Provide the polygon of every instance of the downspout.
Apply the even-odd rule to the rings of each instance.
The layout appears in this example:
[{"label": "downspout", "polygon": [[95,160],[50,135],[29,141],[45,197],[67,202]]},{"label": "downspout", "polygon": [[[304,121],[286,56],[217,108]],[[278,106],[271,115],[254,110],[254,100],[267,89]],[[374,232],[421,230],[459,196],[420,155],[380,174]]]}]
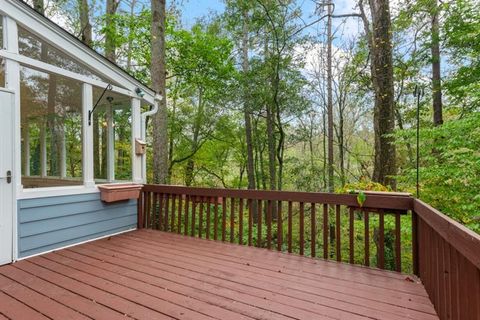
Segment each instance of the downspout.
[{"label": "downspout", "polygon": [[[146,121],[147,117],[151,116],[157,113],[159,108],[159,103],[163,98],[160,94],[156,94],[154,98],[154,101],[153,108],[150,110],[141,114],[141,140],[145,142],[146,140]],[[147,175],[147,171],[146,164],[147,156],[145,153],[142,158],[142,176],[144,180],[143,182],[146,183]]]}]

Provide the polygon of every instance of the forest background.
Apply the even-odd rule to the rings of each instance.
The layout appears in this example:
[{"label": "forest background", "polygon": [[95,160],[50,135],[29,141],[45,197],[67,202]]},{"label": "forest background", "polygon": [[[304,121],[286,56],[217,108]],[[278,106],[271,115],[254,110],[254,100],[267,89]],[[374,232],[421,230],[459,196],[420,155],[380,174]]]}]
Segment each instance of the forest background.
[{"label": "forest background", "polygon": [[[149,182],[213,187],[282,190],[346,192],[357,189],[417,192],[417,165],[419,174],[418,196],[476,232],[480,232],[480,7],[479,0],[360,0],[356,1],[320,0],[219,0],[212,10],[202,10],[201,16],[190,11],[213,2],[146,0],[33,0],[32,6],[164,96],[160,111],[149,123],[150,149]],[[417,148],[417,124],[420,128]]]}]

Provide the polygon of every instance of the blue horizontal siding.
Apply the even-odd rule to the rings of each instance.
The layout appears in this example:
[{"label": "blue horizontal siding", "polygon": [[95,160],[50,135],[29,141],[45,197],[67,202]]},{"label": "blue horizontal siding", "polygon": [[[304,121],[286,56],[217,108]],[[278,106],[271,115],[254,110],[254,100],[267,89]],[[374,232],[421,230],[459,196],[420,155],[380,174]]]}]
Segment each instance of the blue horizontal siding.
[{"label": "blue horizontal siding", "polygon": [[108,204],[101,201],[99,193],[75,195],[18,200],[18,223],[19,237],[18,241],[19,257],[24,257],[103,236],[135,228],[137,223],[137,202],[133,200]]}]

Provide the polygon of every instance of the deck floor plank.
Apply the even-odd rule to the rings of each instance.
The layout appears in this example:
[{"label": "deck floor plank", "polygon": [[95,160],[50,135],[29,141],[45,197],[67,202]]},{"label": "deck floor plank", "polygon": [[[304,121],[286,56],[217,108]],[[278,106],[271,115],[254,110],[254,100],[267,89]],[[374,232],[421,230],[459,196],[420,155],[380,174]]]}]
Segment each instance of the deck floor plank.
[{"label": "deck floor plank", "polygon": [[[348,314],[348,318],[352,318],[356,314],[363,314],[369,317],[377,315],[381,319],[404,319],[412,313],[411,319],[421,318],[425,314],[421,313],[416,313],[404,308],[399,308],[391,305],[376,303],[366,299],[357,298],[332,292],[318,292],[318,294],[312,294],[294,290],[285,290],[285,287],[270,283],[261,283],[258,281],[250,281],[235,276],[225,277],[208,275],[207,271],[201,274],[199,268],[194,271],[174,266],[170,266],[165,262],[146,261],[142,256],[125,254],[118,251],[117,248],[107,248],[103,250],[96,244],[87,250],[79,247],[71,248],[76,252],[87,254],[91,256],[93,251],[98,252],[92,256],[103,261],[116,259],[116,263],[125,265],[130,264],[132,269],[141,269],[146,267],[145,271],[155,276],[172,278],[176,276],[176,281],[179,281],[187,285],[199,287],[199,284],[191,283],[191,279],[198,280],[203,287],[208,283],[214,286],[214,292],[225,294],[225,290],[221,291],[220,288],[234,290],[233,297],[238,299],[245,295],[250,301],[255,295],[261,303],[266,297],[271,300],[296,308],[300,304],[307,302],[311,303],[307,308],[317,307],[322,306],[324,312],[332,307],[349,310]],[[115,257],[111,257],[112,252],[115,252]],[[370,308],[363,307],[368,304]],[[259,302],[252,301],[254,304]],[[430,320],[432,317],[427,316]],[[397,316],[393,316],[396,312]],[[381,312],[382,310],[388,313]]]},{"label": "deck floor plank", "polygon": [[[224,243],[219,246],[213,246],[208,242],[197,239],[185,239],[186,241],[179,242],[167,235],[162,235],[162,241],[158,244],[154,235],[143,233],[134,234],[126,234],[125,237],[132,237],[153,245],[157,245],[169,248],[182,248],[181,253],[197,254],[202,253],[201,257],[207,257],[233,263],[244,265],[249,262],[250,266],[277,272],[276,271],[280,270],[285,274],[293,275],[310,280],[316,280],[320,276],[351,283],[368,285],[370,287],[392,290],[392,280],[395,285],[395,292],[405,292],[411,294],[416,294],[426,298],[425,301],[430,304],[424,289],[416,284],[405,280],[405,277],[392,279],[384,275],[393,272],[386,272],[376,275],[364,275],[362,268],[352,267],[348,273],[336,268],[324,268],[324,261],[316,260],[320,263],[313,265],[303,263],[306,259],[290,264],[279,261],[274,257],[270,258],[259,255],[250,255],[244,256],[245,250],[234,251],[234,249],[243,248],[233,245],[226,248]],[[250,262],[255,260],[255,266]],[[191,241],[192,240],[196,241],[198,245]]]},{"label": "deck floor plank", "polygon": [[159,250],[160,244],[154,245],[147,245],[143,244],[139,247],[138,242],[126,241],[117,239],[114,246],[107,241],[100,241],[95,245],[102,246],[106,246],[112,250],[130,254],[142,258],[147,258],[152,261],[164,262],[176,267],[187,269],[204,273],[227,279],[234,277],[240,282],[249,280],[255,283],[262,283],[269,284],[273,282],[280,284],[286,288],[294,289],[315,294],[320,291],[326,290],[343,293],[355,297],[364,297],[368,299],[424,312],[431,310],[430,303],[427,298],[406,293],[396,292],[395,288],[387,290],[354,283],[340,283],[334,279],[324,277],[314,280],[304,279],[286,274],[277,271],[271,272],[266,272],[260,269],[251,269],[251,265],[238,265],[235,270],[233,265],[225,265],[224,261],[220,260],[212,260],[201,255],[194,255],[186,256],[182,250],[166,249]]},{"label": "deck floor plank", "polygon": [[289,320],[330,319],[361,320],[365,319],[400,320],[409,319],[434,320],[438,318],[423,286],[417,282],[406,281],[406,276],[398,273],[287,254],[269,250],[193,238],[175,234],[149,230],[139,230],[77,246],[20,261],[12,265],[0,267],[0,319],[157,319],[236,319]]},{"label": "deck floor plank", "polygon": [[57,319],[61,320],[65,319],[78,320],[84,320],[89,318],[68,307],[53,300],[16,282],[12,282],[10,279],[0,275],[0,286],[2,291],[15,299],[19,301],[28,301],[29,306],[40,312],[51,319]]},{"label": "deck floor plank", "polygon": [[57,285],[44,280],[13,266],[6,266],[1,268],[0,269],[0,273],[8,277],[12,280],[21,284],[35,291],[40,292],[51,299],[56,301],[86,315],[91,318],[96,319],[105,319],[118,320],[125,319],[125,314],[117,312],[112,312],[113,310],[102,305],[92,300],[67,290]]}]

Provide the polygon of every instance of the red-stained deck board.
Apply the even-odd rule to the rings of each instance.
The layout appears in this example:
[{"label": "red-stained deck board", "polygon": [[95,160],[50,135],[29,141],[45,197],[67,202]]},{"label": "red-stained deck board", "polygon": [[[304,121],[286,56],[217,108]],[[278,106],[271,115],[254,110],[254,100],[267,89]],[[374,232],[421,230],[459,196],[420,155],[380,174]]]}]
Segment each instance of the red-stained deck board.
[{"label": "red-stained deck board", "polygon": [[310,319],[376,319],[397,320],[412,319],[437,320],[437,316],[423,286],[417,282],[406,281],[407,276],[397,273],[308,258],[250,247],[198,239],[176,234],[150,230],[140,230],[88,243],[21,261],[11,265],[0,267],[0,319],[176,319],[263,319],[267,320]]}]

